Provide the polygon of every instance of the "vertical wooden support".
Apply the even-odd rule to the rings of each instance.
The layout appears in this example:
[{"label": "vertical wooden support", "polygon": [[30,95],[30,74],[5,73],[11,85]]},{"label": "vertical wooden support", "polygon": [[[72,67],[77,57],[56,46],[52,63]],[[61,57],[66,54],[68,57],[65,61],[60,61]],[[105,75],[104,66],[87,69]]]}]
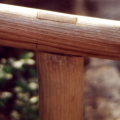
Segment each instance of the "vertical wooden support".
[{"label": "vertical wooden support", "polygon": [[83,57],[65,56],[61,55],[57,55],[48,53],[43,53],[39,52],[38,51],[37,56],[39,83],[39,91],[40,101],[39,99],[40,105],[40,120],[83,120],[83,70]]}]

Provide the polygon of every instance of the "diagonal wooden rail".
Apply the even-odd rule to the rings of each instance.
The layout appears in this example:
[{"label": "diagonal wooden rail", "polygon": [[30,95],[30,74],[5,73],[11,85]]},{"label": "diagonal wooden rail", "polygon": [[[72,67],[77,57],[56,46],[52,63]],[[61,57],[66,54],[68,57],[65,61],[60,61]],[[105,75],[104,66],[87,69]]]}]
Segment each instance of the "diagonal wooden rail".
[{"label": "diagonal wooden rail", "polygon": [[98,57],[111,59],[115,59],[120,60],[120,22],[118,21],[95,18],[81,16],[71,15],[60,13],[36,9],[21,7],[9,5],[0,4],[0,45],[10,46],[24,48],[32,49],[36,49],[36,46],[39,51],[44,51],[54,53],[60,53],[74,55]]},{"label": "diagonal wooden rail", "polygon": [[83,73],[84,69],[83,64],[83,56],[87,56],[104,58],[120,60],[120,22],[118,21],[87,17],[74,15],[70,15],[61,13],[42,10],[29,8],[21,7],[10,5],[0,4],[0,45],[7,46],[22,48],[31,49],[36,51],[36,58],[38,70],[39,86],[40,106],[39,111],[40,109],[40,120],[83,120],[83,94],[84,82],[83,78],[84,74]]}]

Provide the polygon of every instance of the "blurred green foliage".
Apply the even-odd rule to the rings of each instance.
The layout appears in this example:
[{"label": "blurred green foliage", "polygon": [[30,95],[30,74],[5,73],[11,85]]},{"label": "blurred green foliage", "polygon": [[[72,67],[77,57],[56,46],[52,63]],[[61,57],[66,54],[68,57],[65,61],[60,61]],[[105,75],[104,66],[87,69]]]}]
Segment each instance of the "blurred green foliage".
[{"label": "blurred green foliage", "polygon": [[0,120],[39,120],[38,100],[38,84],[36,68],[35,67],[34,52],[28,51],[26,51],[21,54],[19,54],[16,58],[14,57],[10,57],[4,58],[3,55],[0,59]]}]

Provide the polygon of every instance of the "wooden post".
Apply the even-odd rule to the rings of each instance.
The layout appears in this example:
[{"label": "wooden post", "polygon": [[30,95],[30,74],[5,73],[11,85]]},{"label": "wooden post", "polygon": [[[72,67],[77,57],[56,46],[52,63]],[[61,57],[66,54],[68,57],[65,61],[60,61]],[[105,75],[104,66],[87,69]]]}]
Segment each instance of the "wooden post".
[{"label": "wooden post", "polygon": [[83,57],[79,57],[63,55],[52,54],[48,53],[44,53],[38,52],[37,55],[38,70],[39,84],[40,110],[40,120],[83,120],[83,74]]}]

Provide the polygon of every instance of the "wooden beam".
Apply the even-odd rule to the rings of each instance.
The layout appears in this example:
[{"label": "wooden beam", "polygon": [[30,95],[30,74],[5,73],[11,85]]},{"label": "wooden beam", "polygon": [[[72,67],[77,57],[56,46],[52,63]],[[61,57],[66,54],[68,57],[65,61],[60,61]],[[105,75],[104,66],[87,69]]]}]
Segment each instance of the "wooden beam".
[{"label": "wooden beam", "polygon": [[83,81],[84,72],[83,68],[84,66],[83,61],[83,57],[66,56],[54,54],[45,53],[37,52],[37,61],[39,84],[39,98],[40,96],[39,102],[40,108],[39,106],[40,112],[40,120],[83,120],[83,93],[84,79]]},{"label": "wooden beam", "polygon": [[7,46],[17,47],[21,48],[32,49],[47,52],[65,54],[75,55],[82,56],[98,57],[103,58],[120,60],[120,22],[118,21],[95,18],[81,16],[71,15],[61,13],[53,12],[42,10],[35,9],[22,7],[0,4],[0,45]]}]

